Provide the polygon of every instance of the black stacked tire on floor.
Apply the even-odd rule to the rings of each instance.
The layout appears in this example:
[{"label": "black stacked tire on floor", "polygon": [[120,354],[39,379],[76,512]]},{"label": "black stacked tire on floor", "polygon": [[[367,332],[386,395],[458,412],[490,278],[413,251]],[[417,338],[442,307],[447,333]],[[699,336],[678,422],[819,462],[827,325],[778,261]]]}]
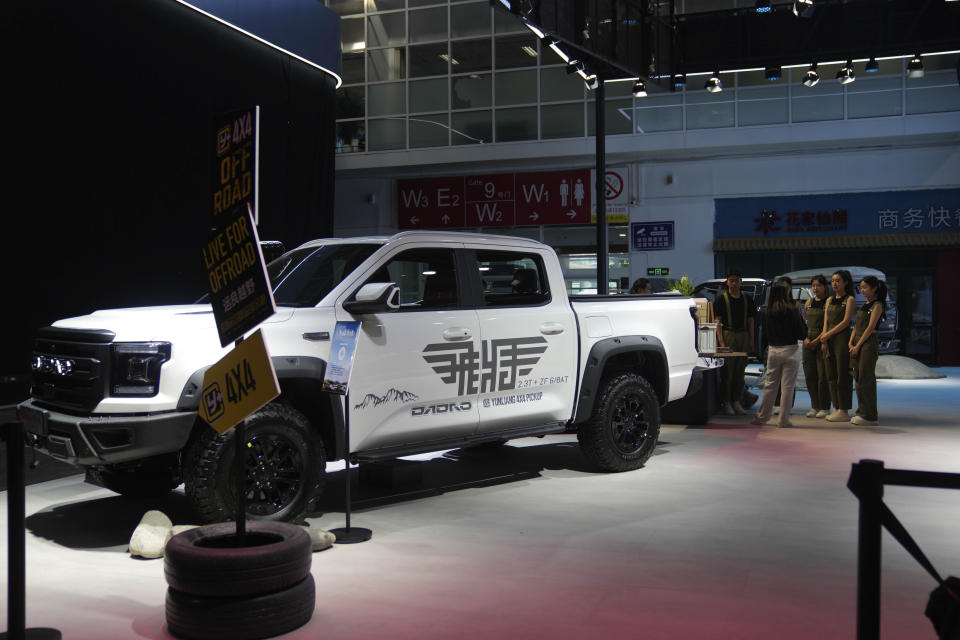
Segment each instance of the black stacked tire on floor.
[{"label": "black stacked tire on floor", "polygon": [[253,640],[280,635],[306,624],[312,616],[315,603],[315,584],[310,572],[312,553],[310,536],[303,528],[290,524],[264,521],[251,521],[246,524],[246,535],[241,545],[237,537],[235,523],[222,523],[203,526],[174,536],[167,544],[164,557],[165,574],[169,587],[166,599],[166,615],[168,630],[172,635],[183,638]]},{"label": "black stacked tire on floor", "polygon": [[637,469],[642,466],[653,453],[660,433],[660,405],[655,392],[644,377],[632,373],[623,373],[610,378],[603,382],[590,420],[578,429],[578,438],[582,452],[591,464],[602,471],[618,472]]}]

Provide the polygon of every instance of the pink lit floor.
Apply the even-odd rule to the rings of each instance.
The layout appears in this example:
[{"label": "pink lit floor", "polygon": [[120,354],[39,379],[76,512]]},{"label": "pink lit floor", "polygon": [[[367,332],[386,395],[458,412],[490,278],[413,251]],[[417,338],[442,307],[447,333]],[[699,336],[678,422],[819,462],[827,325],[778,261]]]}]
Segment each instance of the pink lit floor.
[{"label": "pink lit floor", "polygon": [[[621,474],[597,474],[586,471],[573,437],[520,440],[494,452],[455,451],[416,458],[423,483],[397,488],[359,487],[352,524],[374,530],[372,541],[313,554],[313,573],[317,587],[316,612],[308,625],[282,638],[313,639],[581,639],[585,638],[822,640],[853,638],[855,631],[857,500],[845,487],[851,463],[863,458],[881,459],[891,468],[960,472],[960,369],[944,369],[946,380],[880,382],[881,427],[864,428],[804,418],[810,400],[799,392],[791,429],[751,427],[744,418],[716,418],[708,427],[663,426],[659,450],[643,470]],[[157,502],[129,501],[70,476],[27,487],[27,625],[59,628],[66,639],[165,639],[163,560],[133,560],[125,550],[128,537],[145,509],[160,508],[179,524],[191,518],[181,492]],[[960,574],[960,491],[893,487],[886,490],[887,503],[943,574]],[[935,638],[923,611],[934,582],[887,533],[883,535],[883,637],[896,640]],[[342,526],[343,469],[332,465],[321,510],[311,521],[324,528]],[[0,513],[5,523],[7,500],[3,491]],[[5,589],[0,626],[6,628]]]}]

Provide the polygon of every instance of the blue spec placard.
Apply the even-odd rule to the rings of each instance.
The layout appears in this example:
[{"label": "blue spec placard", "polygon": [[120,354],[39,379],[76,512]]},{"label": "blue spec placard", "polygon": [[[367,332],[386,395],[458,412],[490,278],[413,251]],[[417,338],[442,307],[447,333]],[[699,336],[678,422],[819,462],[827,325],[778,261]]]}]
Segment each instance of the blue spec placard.
[{"label": "blue spec placard", "polygon": [[331,342],[330,354],[325,372],[322,388],[325,391],[341,395],[348,393],[348,384],[361,324],[359,321],[338,321],[335,326]]},{"label": "blue spec placard", "polygon": [[661,222],[631,223],[632,249],[639,251],[664,250],[674,249],[674,242],[675,234],[673,221],[663,221]]}]

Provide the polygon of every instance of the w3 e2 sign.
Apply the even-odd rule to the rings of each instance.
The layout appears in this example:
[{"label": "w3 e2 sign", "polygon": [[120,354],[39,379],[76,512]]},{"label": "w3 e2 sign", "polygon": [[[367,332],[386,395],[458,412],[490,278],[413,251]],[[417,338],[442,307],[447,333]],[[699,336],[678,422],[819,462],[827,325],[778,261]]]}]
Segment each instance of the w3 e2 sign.
[{"label": "w3 e2 sign", "polygon": [[279,387],[274,368],[265,347],[261,331],[258,330],[205,372],[199,409],[200,416],[221,435],[279,395]]}]

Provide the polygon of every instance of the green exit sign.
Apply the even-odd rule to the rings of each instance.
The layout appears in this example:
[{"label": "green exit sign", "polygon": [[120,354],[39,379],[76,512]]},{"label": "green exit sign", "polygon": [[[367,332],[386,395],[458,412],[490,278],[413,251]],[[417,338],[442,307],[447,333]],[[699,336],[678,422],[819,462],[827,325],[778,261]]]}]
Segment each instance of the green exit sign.
[{"label": "green exit sign", "polygon": [[670,275],[670,270],[666,267],[656,267],[652,268],[647,268],[647,276],[666,276]]}]

